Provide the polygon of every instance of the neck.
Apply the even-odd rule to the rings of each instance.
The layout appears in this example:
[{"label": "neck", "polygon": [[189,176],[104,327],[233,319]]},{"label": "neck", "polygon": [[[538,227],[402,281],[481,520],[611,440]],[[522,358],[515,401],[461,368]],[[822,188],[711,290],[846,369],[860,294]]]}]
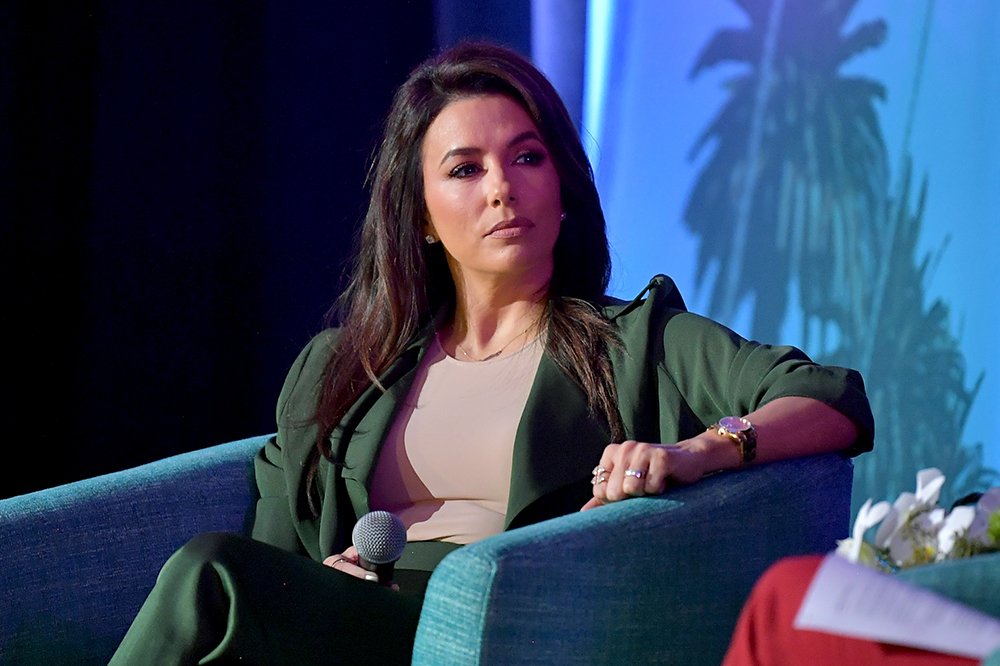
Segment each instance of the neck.
[{"label": "neck", "polygon": [[486,287],[471,288],[468,283],[456,284],[456,308],[454,318],[442,337],[442,342],[447,352],[462,360],[480,360],[519,350],[535,338],[546,307],[548,280],[536,284],[525,283],[509,286],[493,285]]}]

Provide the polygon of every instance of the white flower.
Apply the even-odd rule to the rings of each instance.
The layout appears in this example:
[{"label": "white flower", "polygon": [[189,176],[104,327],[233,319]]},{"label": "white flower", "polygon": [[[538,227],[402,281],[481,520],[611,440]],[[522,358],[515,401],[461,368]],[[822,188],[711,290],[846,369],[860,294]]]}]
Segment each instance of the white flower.
[{"label": "white flower", "polygon": [[912,532],[900,530],[893,535],[888,545],[890,559],[898,566],[909,566],[928,556],[933,556],[933,553],[926,553],[926,541],[916,538]]},{"label": "white flower", "polygon": [[[860,509],[853,526],[851,538],[838,541],[836,553],[850,561],[888,571],[1000,550],[1000,487],[994,487],[983,494],[976,506],[960,506],[948,511],[937,505],[946,478],[936,467],[919,470],[917,477],[916,492],[902,492],[891,506],[885,501],[873,505],[869,498]],[[865,541],[865,534],[878,524],[873,544]]]},{"label": "white flower", "polygon": [[875,536],[875,546],[883,549],[888,548],[890,543],[899,530],[908,520],[911,512],[916,505],[916,496],[908,492],[902,492],[893,504],[891,509],[885,517],[878,529]]},{"label": "white flower", "polygon": [[836,541],[838,546],[834,553],[854,563],[859,563],[870,567],[879,568],[879,553],[870,543],[851,538]]},{"label": "white flower", "polygon": [[941,489],[945,481],[945,477],[939,469],[935,468],[926,468],[917,472],[917,499],[918,503],[924,506],[932,506],[937,504]]},{"label": "white flower", "polygon": [[937,534],[937,560],[947,559],[958,538],[969,529],[977,513],[976,508],[969,506],[958,506],[953,509],[944,520]]},{"label": "white flower", "polygon": [[[881,549],[889,549],[891,557],[898,563],[910,561],[918,552],[925,554],[929,533],[937,531],[933,524],[943,519],[943,512],[939,515],[928,515],[936,504],[945,478],[938,468],[924,468],[917,473],[917,486],[916,493],[902,492],[877,531],[875,538],[875,546]],[[918,523],[911,528],[911,518],[918,516]]]},{"label": "white flower", "polygon": [[[890,509],[889,503],[883,501],[872,506],[872,501],[870,497],[860,508],[853,527],[851,539],[839,541],[838,552],[852,562],[857,563],[862,553],[862,549],[864,545],[864,536],[866,532],[884,518]],[[870,552],[865,554],[874,560],[874,553]]]}]

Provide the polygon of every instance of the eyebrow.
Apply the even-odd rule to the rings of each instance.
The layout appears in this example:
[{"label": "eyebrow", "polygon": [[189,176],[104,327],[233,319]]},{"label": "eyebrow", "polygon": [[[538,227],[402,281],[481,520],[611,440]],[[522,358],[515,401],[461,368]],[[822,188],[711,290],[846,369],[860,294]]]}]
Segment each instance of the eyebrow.
[{"label": "eyebrow", "polygon": [[[544,143],[538,134],[533,130],[527,130],[512,138],[508,143],[507,147],[509,148],[518,144],[532,139],[536,140],[544,145]],[[472,147],[458,147],[447,151],[439,164],[442,164],[451,157],[459,155],[472,155],[482,153],[481,149]]]}]

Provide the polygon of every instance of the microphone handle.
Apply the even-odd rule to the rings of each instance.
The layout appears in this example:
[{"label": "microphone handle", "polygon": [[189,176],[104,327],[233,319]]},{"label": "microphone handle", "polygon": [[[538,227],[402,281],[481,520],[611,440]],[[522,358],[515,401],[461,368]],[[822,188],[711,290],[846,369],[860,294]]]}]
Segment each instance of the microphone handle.
[{"label": "microphone handle", "polygon": [[358,563],[361,567],[368,571],[378,574],[378,584],[387,587],[391,587],[394,574],[395,562],[381,563],[372,563],[359,556]]}]

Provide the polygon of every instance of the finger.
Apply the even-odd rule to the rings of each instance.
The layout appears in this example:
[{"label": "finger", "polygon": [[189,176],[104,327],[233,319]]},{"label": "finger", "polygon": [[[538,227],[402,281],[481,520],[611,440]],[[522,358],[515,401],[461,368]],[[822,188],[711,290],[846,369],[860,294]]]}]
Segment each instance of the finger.
[{"label": "finger", "polygon": [[368,579],[368,576],[373,573],[345,559],[337,563],[334,567],[337,570],[361,579]]},{"label": "finger", "polygon": [[632,497],[646,495],[646,485],[649,474],[649,464],[640,458],[641,462],[631,462],[622,473],[622,491],[624,494]]},{"label": "finger", "polygon": [[659,495],[666,491],[672,467],[673,447],[664,445],[662,446],[654,446],[651,452],[648,473],[645,479],[645,495]]},{"label": "finger", "polygon": [[373,580],[377,583],[378,579],[378,575],[366,569],[351,561],[342,555],[334,555],[324,559],[324,564],[340,572],[365,580]]},{"label": "finger", "polygon": [[611,451],[613,458],[610,462],[611,471],[604,489],[604,498],[608,501],[619,501],[634,496],[627,491],[637,494],[641,489],[641,485],[632,476],[626,477],[626,470],[645,469],[644,463],[639,459],[642,445],[634,440],[628,440],[619,444]]},{"label": "finger", "polygon": [[326,566],[333,568],[335,564],[345,559],[343,555],[339,554],[335,554],[325,558],[322,563]]},{"label": "finger", "polygon": [[585,511],[605,505],[603,501],[595,497],[589,500],[579,511]]},{"label": "finger", "polygon": [[599,471],[608,472],[614,471],[615,461],[618,455],[618,451],[622,445],[613,443],[606,446],[597,465],[592,472],[596,476]]},{"label": "finger", "polygon": [[614,468],[614,460],[619,444],[609,444],[605,449],[598,464],[592,471],[593,476],[591,481],[593,488],[593,495],[595,499],[602,501],[606,499],[606,489],[605,485],[611,476]]},{"label": "finger", "polygon": [[324,559],[322,562],[328,566],[332,566],[341,560],[345,560],[355,564],[359,561],[359,557],[356,548],[352,545],[339,554],[333,554]]},{"label": "finger", "polygon": [[611,473],[602,471],[594,476],[591,481],[593,488],[592,493],[594,499],[600,502],[604,501],[606,498],[606,483]]}]

